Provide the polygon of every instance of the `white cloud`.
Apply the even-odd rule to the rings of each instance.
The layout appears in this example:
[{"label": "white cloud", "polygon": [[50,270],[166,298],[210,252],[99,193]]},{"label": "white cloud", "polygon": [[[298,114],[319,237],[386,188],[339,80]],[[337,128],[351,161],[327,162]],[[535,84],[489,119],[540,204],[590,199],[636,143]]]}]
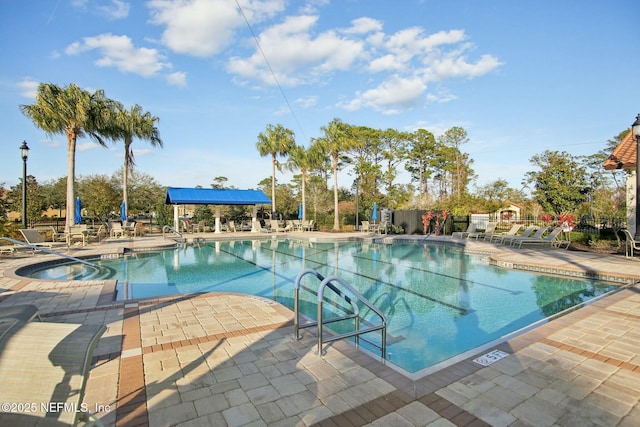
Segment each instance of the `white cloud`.
[{"label": "white cloud", "polygon": [[349,34],[364,34],[372,32],[377,32],[382,30],[383,25],[381,21],[366,17],[361,17],[363,18],[358,18],[351,21],[352,25],[351,27],[343,31],[344,33]]},{"label": "white cloud", "polygon": [[403,110],[409,109],[415,106],[426,89],[426,85],[418,78],[405,78],[395,75],[385,81],[375,88],[366,91],[362,93],[358,93],[355,99],[347,103],[341,105],[344,109],[353,110],[363,107],[368,107],[382,112],[386,114],[396,114]]},{"label": "white cloud", "polygon": [[[151,0],[146,4],[151,10],[152,22],[166,27],[162,36],[162,42],[169,48],[175,52],[200,57],[207,57],[219,53],[233,42],[236,28],[246,25],[243,18],[234,1],[224,0],[195,0],[188,2],[180,0]],[[284,0],[267,0],[257,1],[245,0],[240,2],[244,14],[252,25],[284,9]]]},{"label": "white cloud", "polygon": [[[282,23],[268,28],[258,36],[260,46],[280,84],[290,86],[316,81],[320,77],[337,70],[348,70],[354,62],[363,55],[365,44],[361,41],[348,39],[340,36],[334,31],[326,31],[313,38],[311,32],[317,21],[317,16],[306,15],[289,17]],[[227,65],[228,71],[239,75],[245,78],[257,79],[266,84],[276,84],[261,52],[257,48],[253,55],[247,58],[234,57],[230,59]]]},{"label": "white cloud", "polygon": [[120,0],[111,0],[110,4],[97,6],[98,11],[106,16],[111,19],[122,19],[127,17],[129,13],[130,8],[130,4],[124,1]]},{"label": "white cloud", "polygon": [[88,51],[96,50],[102,55],[94,64],[103,67],[113,67],[123,72],[137,74],[147,78],[155,75],[165,68],[171,67],[169,63],[163,62],[165,58],[155,49],[134,47],[131,39],[127,36],[118,36],[110,34],[104,34],[93,37],[86,37],[81,41],[72,42],[65,50],[66,55],[76,55]]},{"label": "white cloud", "polygon": [[169,84],[174,86],[185,87],[186,85],[186,73],[184,72],[175,72],[173,73],[167,74],[166,79]]},{"label": "white cloud", "polygon": [[27,98],[36,99],[37,89],[39,84],[40,83],[28,77],[26,77],[21,81],[16,84],[20,90],[20,95]]}]

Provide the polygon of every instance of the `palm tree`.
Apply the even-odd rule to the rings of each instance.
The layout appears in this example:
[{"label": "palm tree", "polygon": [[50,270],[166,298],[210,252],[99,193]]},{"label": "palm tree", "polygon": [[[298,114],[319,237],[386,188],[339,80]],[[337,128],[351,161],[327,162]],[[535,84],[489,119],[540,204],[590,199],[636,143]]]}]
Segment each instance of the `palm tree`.
[{"label": "palm tree", "polygon": [[129,208],[128,199],[128,181],[129,169],[133,169],[135,162],[133,151],[131,147],[134,138],[149,141],[153,148],[157,146],[162,147],[163,143],[159,136],[159,132],[155,124],[159,121],[158,117],[153,116],[148,112],[143,112],[142,107],[136,104],[132,106],[130,110],[126,110],[122,105],[118,105],[114,118],[112,129],[113,135],[113,139],[120,139],[124,140],[125,150],[122,183],[122,196],[125,210]]},{"label": "palm tree", "polygon": [[278,164],[277,156],[286,156],[295,145],[295,137],[293,132],[279,124],[275,126],[268,124],[265,132],[261,132],[258,136],[258,140],[256,143],[256,147],[261,157],[271,155],[272,159],[272,218],[274,217],[276,210],[275,185],[276,180],[275,175]]},{"label": "palm tree", "polygon": [[347,151],[352,147],[354,143],[348,132],[348,126],[339,119],[335,118],[326,126],[320,128],[325,135],[317,140],[320,148],[331,157],[333,173],[334,201],[334,222],[333,231],[340,231],[339,214],[338,185],[337,177],[340,154]]},{"label": "palm tree", "polygon": [[290,151],[288,160],[284,167],[291,171],[299,170],[301,174],[301,192],[302,214],[302,220],[306,220],[306,209],[305,186],[308,179],[309,171],[318,167],[323,163],[324,155],[316,143],[307,149],[303,146],[299,145],[294,146]]},{"label": "palm tree", "polygon": [[20,109],[23,114],[31,119],[37,127],[41,128],[47,135],[64,134],[67,138],[67,165],[68,169],[66,191],[66,226],[71,227],[74,223],[75,195],[75,155],[77,138],[88,136],[94,139],[101,145],[106,147],[105,137],[108,138],[109,132],[107,128],[115,110],[115,102],[105,97],[103,90],[97,90],[92,94],[71,83],[63,88],[51,83],[41,83],[38,87],[35,103],[30,105],[21,105]]}]

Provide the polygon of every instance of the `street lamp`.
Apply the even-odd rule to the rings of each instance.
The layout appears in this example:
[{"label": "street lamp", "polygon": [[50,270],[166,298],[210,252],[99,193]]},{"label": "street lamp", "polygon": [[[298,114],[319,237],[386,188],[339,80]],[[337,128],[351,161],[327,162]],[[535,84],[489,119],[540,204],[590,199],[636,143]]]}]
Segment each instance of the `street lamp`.
[{"label": "street lamp", "polygon": [[632,125],[632,133],[636,140],[636,177],[635,200],[635,231],[634,240],[640,240],[640,114],[638,114],[635,121]]},{"label": "street lamp", "polygon": [[23,169],[22,192],[22,228],[25,229],[27,228],[27,180],[27,163],[29,148],[25,140],[20,147],[21,156],[23,161]]}]

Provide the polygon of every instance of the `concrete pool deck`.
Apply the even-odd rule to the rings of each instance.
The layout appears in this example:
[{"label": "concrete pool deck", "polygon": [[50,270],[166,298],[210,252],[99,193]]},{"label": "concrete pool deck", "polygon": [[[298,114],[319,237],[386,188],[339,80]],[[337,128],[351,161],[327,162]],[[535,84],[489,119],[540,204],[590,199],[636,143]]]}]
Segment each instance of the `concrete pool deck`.
[{"label": "concrete pool deck", "polygon": [[[113,300],[112,283],[84,281],[38,281],[14,275],[14,269],[56,257],[52,255],[22,255],[0,258],[0,308],[26,303],[37,305],[44,321],[103,324],[109,327],[94,352],[94,364],[89,377],[84,400],[107,426],[264,426],[386,426],[575,425],[640,426],[640,284],[640,262],[617,255],[606,255],[559,250],[519,249],[472,240],[454,241],[449,238],[406,236],[414,239],[462,244],[468,251],[487,254],[496,265],[580,276],[599,277],[630,283],[622,290],[415,380],[407,377],[342,341],[330,345],[324,357],[315,356],[316,338],[306,331],[301,340],[293,340],[292,311],[275,302],[257,297],[234,294],[195,294],[123,302]],[[78,256],[119,252],[125,247],[141,249],[167,244],[160,236],[129,239],[111,239],[99,244],[73,248],[67,253]],[[500,350],[508,355],[485,367],[472,360],[493,350]],[[335,233],[278,234],[278,237],[335,238]],[[358,234],[340,234],[341,238],[362,237]],[[234,238],[255,237],[242,232]],[[202,238],[229,237],[199,234]]]}]

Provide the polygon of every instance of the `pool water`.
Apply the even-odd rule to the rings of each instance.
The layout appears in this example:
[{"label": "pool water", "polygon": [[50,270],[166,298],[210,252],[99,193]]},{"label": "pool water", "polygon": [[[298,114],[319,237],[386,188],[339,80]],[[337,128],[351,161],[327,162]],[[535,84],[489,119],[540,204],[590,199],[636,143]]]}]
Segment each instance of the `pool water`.
[{"label": "pool water", "polygon": [[[123,258],[99,260],[95,262],[106,268],[98,272],[83,265],[63,265],[31,273],[31,277],[51,280],[117,279],[118,300],[194,292],[238,292],[269,298],[293,308],[294,279],[304,269],[314,269],[324,276],[338,276],[356,289],[384,313],[387,319],[387,359],[408,373],[415,373],[460,354],[504,337],[548,317],[617,288],[610,283],[513,271],[489,265],[486,257],[466,254],[457,248],[445,245],[395,242],[391,244],[359,242],[321,243],[293,240],[271,240],[215,242],[160,251],[134,253]],[[302,293],[303,313],[312,318],[316,318],[315,295]],[[303,281],[305,287],[317,289],[318,280],[308,275]],[[370,339],[379,343],[379,333],[369,333]]]}]

